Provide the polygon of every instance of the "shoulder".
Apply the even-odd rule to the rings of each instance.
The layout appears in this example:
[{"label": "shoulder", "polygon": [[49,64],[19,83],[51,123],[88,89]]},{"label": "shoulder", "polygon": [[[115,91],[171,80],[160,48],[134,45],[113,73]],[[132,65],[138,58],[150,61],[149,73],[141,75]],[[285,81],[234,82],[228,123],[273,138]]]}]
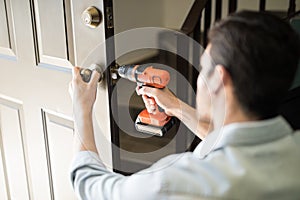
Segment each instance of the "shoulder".
[{"label": "shoulder", "polygon": [[[299,193],[300,180],[292,174],[297,173],[300,166],[299,145],[292,145],[292,141],[290,137],[289,141],[280,140],[280,143],[270,144],[271,143],[246,146],[229,146],[215,150],[203,159],[197,157],[191,153],[187,153],[170,156],[158,162],[157,165],[161,162],[170,163],[161,169],[161,185],[163,186],[160,191],[161,193],[176,194],[184,194],[188,196],[211,197],[237,198],[238,199],[251,195],[257,199],[259,199],[266,195],[273,199],[277,198],[273,196],[276,190],[282,190],[281,195],[299,197]],[[291,137],[298,137],[296,138],[300,143],[300,131]],[[272,182],[269,181],[272,176]],[[292,161],[293,165],[289,165]],[[281,143],[284,146],[280,147]]]},{"label": "shoulder", "polygon": [[160,188],[159,192],[162,196],[164,194],[167,195],[172,194],[172,196],[176,196],[195,197],[207,197],[218,194],[218,190],[222,187],[228,187],[230,180],[230,173],[228,173],[228,169],[224,164],[226,165],[222,160],[221,152],[213,152],[209,158],[201,159],[197,157],[192,153],[187,153],[172,155],[160,160],[150,168],[146,170],[151,169],[155,171],[153,178],[157,175],[157,179],[159,180],[160,184]]},{"label": "shoulder", "polygon": [[[141,197],[149,199],[165,198],[168,197],[183,199],[199,199],[199,197],[207,197],[211,195],[213,190],[215,190],[217,184],[221,183],[214,166],[209,162],[200,159],[191,153],[182,153],[168,156],[160,160],[150,167],[137,173],[132,175],[125,180],[123,184],[122,195],[126,199]],[[136,191],[133,193],[129,193],[126,191]]]},{"label": "shoulder", "polygon": [[294,133],[293,137],[295,138],[296,143],[300,145],[300,130],[296,130]]}]

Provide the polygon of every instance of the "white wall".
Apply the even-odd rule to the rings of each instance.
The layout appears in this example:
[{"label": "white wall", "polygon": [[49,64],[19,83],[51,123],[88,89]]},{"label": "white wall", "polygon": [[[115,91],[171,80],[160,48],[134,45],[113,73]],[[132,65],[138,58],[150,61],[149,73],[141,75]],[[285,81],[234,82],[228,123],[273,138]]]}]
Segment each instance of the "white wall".
[{"label": "white wall", "polygon": [[177,29],[181,26],[194,0],[114,0],[114,9],[115,25],[115,29],[116,33],[122,32],[122,31],[134,28],[141,27],[153,26],[160,27],[165,27]]},{"label": "white wall", "polygon": [[163,20],[164,18],[163,14],[164,12],[164,5],[161,0],[114,0],[114,17],[115,29],[116,33],[120,33],[120,32],[134,28],[143,27],[147,27],[151,26],[160,27],[164,26]]},{"label": "white wall", "polygon": [[[177,30],[181,27],[194,1],[195,0],[114,0],[114,12],[115,32],[118,33],[135,28],[144,27],[162,27],[169,28]],[[132,55],[126,56],[127,58],[121,60],[118,62],[124,63],[128,62],[129,63],[134,62],[153,55],[156,52],[152,50],[145,50],[138,53],[133,53]],[[288,6],[289,0],[266,0],[266,10],[287,10]],[[259,0],[238,0],[238,10],[248,9],[249,10],[259,10]],[[222,0],[223,7],[222,8],[223,17],[227,16],[228,10],[228,0]],[[215,12],[214,11],[215,4],[215,0],[212,0],[212,21],[214,21]],[[296,0],[297,10],[300,10],[300,0]],[[116,41],[116,48],[118,48],[118,41]]]},{"label": "white wall", "polygon": [[[150,26],[165,27],[176,29],[180,28],[188,12],[191,7],[194,0],[114,0],[115,29],[117,33],[126,30],[133,28]],[[288,8],[288,4],[289,0],[266,0],[266,10],[285,10]],[[247,9],[254,10],[258,10],[259,6],[259,0],[238,0],[238,10]],[[228,12],[228,0],[223,0],[223,16],[226,16]],[[300,10],[300,0],[296,0],[297,10]],[[215,5],[215,0],[213,0],[213,5]],[[214,11],[212,15],[214,16]]]},{"label": "white wall", "polygon": [[[115,32],[120,33],[124,31],[136,28],[145,27],[165,27],[179,30],[194,0],[114,0],[114,14]],[[153,56],[158,51],[154,50],[141,50],[117,59],[119,64],[132,63],[136,63],[140,60]],[[118,49],[121,42],[116,39],[116,49]]]},{"label": "white wall", "polygon": [[179,29],[182,25],[194,1],[195,0],[164,0],[162,1],[163,5],[163,22],[165,27],[175,29]]}]

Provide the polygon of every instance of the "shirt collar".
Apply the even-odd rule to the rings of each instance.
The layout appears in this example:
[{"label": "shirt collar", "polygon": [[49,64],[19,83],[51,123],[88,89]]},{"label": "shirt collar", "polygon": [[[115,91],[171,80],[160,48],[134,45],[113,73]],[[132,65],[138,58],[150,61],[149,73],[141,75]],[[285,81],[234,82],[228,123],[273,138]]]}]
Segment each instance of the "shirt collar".
[{"label": "shirt collar", "polygon": [[206,156],[210,152],[228,145],[234,146],[245,145],[251,145],[263,143],[275,140],[283,137],[294,132],[290,126],[283,117],[279,116],[274,118],[265,120],[248,122],[234,123],[225,126],[218,130],[212,132],[201,142],[200,153],[201,157]]}]

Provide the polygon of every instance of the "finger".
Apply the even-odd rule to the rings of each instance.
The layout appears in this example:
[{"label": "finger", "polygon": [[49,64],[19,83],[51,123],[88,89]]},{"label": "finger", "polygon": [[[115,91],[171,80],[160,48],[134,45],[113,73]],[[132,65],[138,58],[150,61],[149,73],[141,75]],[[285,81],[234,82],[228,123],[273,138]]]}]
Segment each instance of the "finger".
[{"label": "finger", "polygon": [[146,104],[146,108],[149,113],[151,113],[155,112],[155,106],[147,105]]},{"label": "finger", "polygon": [[154,105],[157,103],[155,102],[154,98],[150,98],[148,99],[149,103],[149,104]]},{"label": "finger", "polygon": [[94,85],[96,85],[98,82],[100,77],[100,73],[95,70],[93,70],[91,78],[89,82],[89,84]]},{"label": "finger", "polygon": [[156,106],[154,105],[150,105],[149,108],[154,111],[156,110]]},{"label": "finger", "polygon": [[150,104],[148,100],[148,97],[145,95],[143,95],[142,98],[145,104]]},{"label": "finger", "polygon": [[140,95],[139,91],[141,88],[141,86],[137,86],[135,90],[136,90],[137,95],[139,95],[140,97],[141,93]]},{"label": "finger", "polygon": [[78,79],[79,76],[80,78],[80,70],[81,68],[77,66],[76,66],[72,68],[72,71],[73,79]]},{"label": "finger", "polygon": [[143,95],[147,95],[149,97],[156,97],[157,91],[159,89],[148,87],[142,87],[139,91],[140,94]]},{"label": "finger", "polygon": [[142,98],[145,103],[147,100],[147,96],[146,95],[142,95]]},{"label": "finger", "polygon": [[147,95],[142,95],[142,97],[146,100],[152,99],[150,98],[152,97],[148,97]]},{"label": "finger", "polygon": [[155,104],[155,100],[151,97],[149,97],[146,95],[142,95],[143,100],[145,104],[146,104],[146,103],[151,105]]},{"label": "finger", "polygon": [[156,109],[156,106],[154,102],[153,104],[153,99],[148,97],[149,96],[143,95],[142,98],[146,107],[148,111],[149,112],[150,112]]},{"label": "finger", "polygon": [[157,104],[156,103],[153,97],[149,97],[145,95],[143,95],[144,99],[143,97],[144,102],[147,102],[147,104],[153,105]]}]

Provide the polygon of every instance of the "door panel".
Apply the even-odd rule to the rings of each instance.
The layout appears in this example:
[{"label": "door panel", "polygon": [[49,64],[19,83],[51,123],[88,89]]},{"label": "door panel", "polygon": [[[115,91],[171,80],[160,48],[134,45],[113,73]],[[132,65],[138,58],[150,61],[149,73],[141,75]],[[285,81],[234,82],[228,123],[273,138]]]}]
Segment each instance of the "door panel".
[{"label": "door panel", "polygon": [[[0,93],[0,97],[1,129],[2,138],[0,142],[0,199],[17,199],[56,200],[75,199],[69,180],[68,171],[72,158],[73,128],[71,99],[68,93],[68,86],[71,79],[71,69],[74,64],[86,67],[93,63],[100,64],[105,70],[106,62],[106,45],[97,45],[105,41],[105,30],[104,21],[95,29],[89,28],[82,23],[81,16],[82,12],[90,6],[95,6],[104,14],[103,0],[90,0],[84,1],[74,0],[54,1],[34,0],[25,1],[13,0],[0,0],[0,37]],[[112,156],[110,140],[110,126],[108,89],[106,79],[99,86],[98,98],[95,107],[98,111],[95,115],[94,121],[97,122],[96,129],[96,137],[108,141],[104,144],[99,140],[98,148],[104,162],[110,166],[112,165]]]},{"label": "door panel", "polygon": [[44,127],[44,135],[46,147],[48,168],[49,178],[49,185],[51,189],[52,197],[54,199],[75,199],[75,195],[73,193],[69,175],[68,173],[71,161],[72,161],[72,154],[73,152],[72,143],[65,141],[72,141],[74,128],[72,119],[67,116],[64,116],[57,113],[51,112],[53,111],[42,110],[42,116]]},{"label": "door panel", "polygon": [[15,30],[13,20],[13,12],[11,8],[11,0],[1,0],[0,3],[0,58],[3,57],[13,59],[15,59],[16,48],[15,41]]},{"label": "door panel", "polygon": [[10,45],[8,31],[8,27],[6,13],[6,6],[4,1],[1,1],[0,4],[0,46],[4,48],[10,48]]},{"label": "door panel", "polygon": [[71,15],[70,4],[65,4],[64,1],[56,0],[50,1],[46,1],[34,0],[33,6],[34,16],[35,20],[33,21],[36,32],[36,47],[38,55],[37,56],[37,61],[40,65],[44,65],[50,68],[52,64],[57,67],[71,67],[71,63],[69,61],[73,62],[74,57],[73,52],[72,46],[72,42],[71,23]]},{"label": "door panel", "polygon": [[24,153],[25,155],[24,146],[24,137],[25,131],[23,126],[24,122],[22,106],[21,102],[16,102],[12,100],[2,97],[0,97],[0,111],[1,109],[0,118],[0,124],[1,128],[0,132],[1,144],[3,146],[2,157],[2,162],[6,168],[7,178],[7,182],[11,199],[30,199],[29,192],[29,184],[26,167]]},{"label": "door panel", "polygon": [[[0,199],[3,200],[8,200],[8,190],[7,177],[6,179],[7,175],[6,169],[4,163],[4,158],[2,156],[2,151],[3,149],[1,148],[0,151]],[[0,148],[1,146],[2,148],[2,142],[0,145]],[[0,137],[0,142],[1,142],[1,138]]]}]

